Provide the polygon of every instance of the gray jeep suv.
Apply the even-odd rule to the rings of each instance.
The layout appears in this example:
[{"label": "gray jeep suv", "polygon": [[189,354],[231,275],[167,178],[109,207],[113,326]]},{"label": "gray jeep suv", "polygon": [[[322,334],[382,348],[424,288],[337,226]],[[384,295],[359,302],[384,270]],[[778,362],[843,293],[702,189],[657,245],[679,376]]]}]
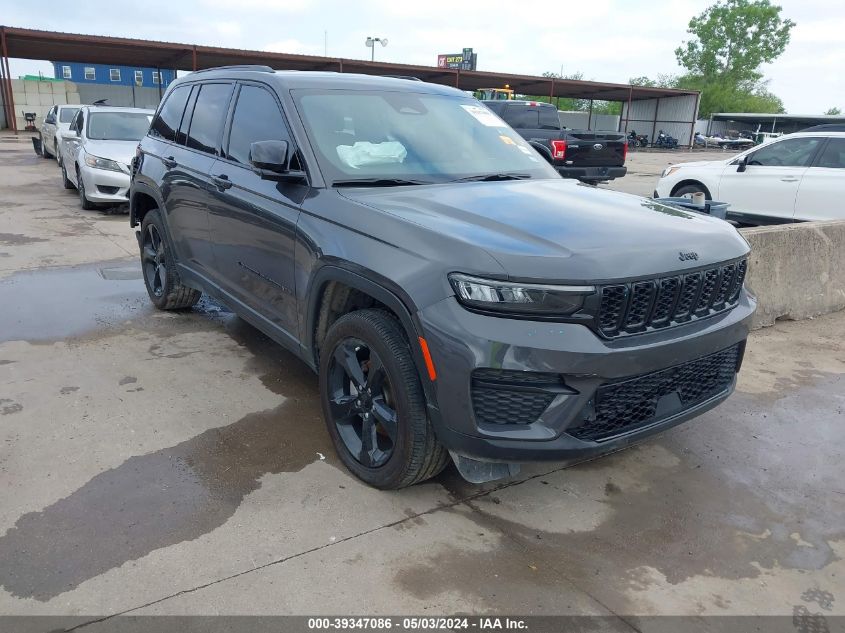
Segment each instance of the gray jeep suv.
[{"label": "gray jeep suv", "polygon": [[408,79],[311,72],[275,72],[265,67],[232,67],[196,72],[171,83],[133,162],[130,223],[137,231],[145,281],[152,302],[162,310],[189,309],[205,291],[317,370],[325,421],[340,458],[357,477],[378,488],[402,488],[436,475],[452,457],[464,478],[478,482],[511,474],[522,461],[579,459],[617,449],[704,412],[725,399],[734,387],[755,302],[743,287],[749,245],[728,223],[563,179],[531,146],[486,107],[458,90]]}]

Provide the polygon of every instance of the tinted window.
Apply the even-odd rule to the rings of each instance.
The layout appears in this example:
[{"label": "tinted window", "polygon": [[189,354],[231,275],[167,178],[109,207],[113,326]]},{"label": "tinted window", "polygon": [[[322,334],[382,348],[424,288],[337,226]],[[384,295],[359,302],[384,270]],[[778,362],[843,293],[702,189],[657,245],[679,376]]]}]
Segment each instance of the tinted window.
[{"label": "tinted window", "polygon": [[84,117],[81,110],[77,112],[77,113],[72,122],[70,126],[70,130],[77,131],[81,132],[83,128]]},{"label": "tinted window", "polygon": [[509,106],[505,112],[505,119],[510,126],[517,129],[537,129],[540,127],[539,120],[539,113],[538,108],[532,108],[528,106]]},{"label": "tinted window", "polygon": [[836,168],[845,168],[845,138],[830,138],[824,150],[823,150],[817,163],[817,167]]},{"label": "tinted window", "polygon": [[232,90],[232,84],[203,84],[197,97],[192,116],[187,141],[188,147],[209,153],[216,153]]},{"label": "tinted window", "polygon": [[138,141],[146,134],[149,128],[151,118],[150,114],[134,112],[95,112],[89,116],[87,138],[95,140]]},{"label": "tinted window", "polygon": [[802,167],[808,166],[817,147],[822,139],[814,137],[804,137],[775,142],[766,145],[749,156],[748,165],[769,166],[779,166]]},{"label": "tinted window", "polygon": [[172,141],[176,141],[176,132],[179,127],[190,91],[190,86],[181,86],[174,89],[167,98],[153,122],[150,128],[150,135]]},{"label": "tinted window", "polygon": [[551,129],[560,130],[560,120],[558,116],[557,109],[553,107],[541,107],[538,109],[539,113],[539,127],[542,129]]},{"label": "tinted window", "polygon": [[71,122],[78,111],[78,108],[62,108],[59,112],[59,121],[63,123],[67,123]]},{"label": "tinted window", "polygon": [[250,144],[257,141],[272,140],[289,140],[283,117],[275,99],[267,90],[253,86],[245,85],[241,87],[233,117],[227,154],[229,158],[245,164],[249,164]]}]

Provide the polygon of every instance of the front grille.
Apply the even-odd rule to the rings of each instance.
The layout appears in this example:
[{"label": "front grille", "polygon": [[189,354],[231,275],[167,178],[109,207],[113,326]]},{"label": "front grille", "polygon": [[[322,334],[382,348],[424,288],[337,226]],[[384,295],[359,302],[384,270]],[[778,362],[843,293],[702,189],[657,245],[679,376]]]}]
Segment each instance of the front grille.
[{"label": "front grille", "polygon": [[600,287],[600,300],[596,322],[601,334],[609,338],[643,332],[675,325],[714,314],[734,307],[738,301],[747,270],[747,260],[742,261],[687,274],[656,279],[609,285]]},{"label": "front grille", "polygon": [[472,375],[472,403],[476,421],[480,424],[529,424],[535,422],[551,403],[556,394],[565,390],[560,375],[552,373],[548,373],[486,369],[476,369]]},{"label": "front grille", "polygon": [[571,435],[584,441],[598,441],[629,432],[682,412],[724,392],[731,385],[741,358],[742,342],[714,354],[667,369],[599,387],[582,414],[583,423],[566,431]]}]

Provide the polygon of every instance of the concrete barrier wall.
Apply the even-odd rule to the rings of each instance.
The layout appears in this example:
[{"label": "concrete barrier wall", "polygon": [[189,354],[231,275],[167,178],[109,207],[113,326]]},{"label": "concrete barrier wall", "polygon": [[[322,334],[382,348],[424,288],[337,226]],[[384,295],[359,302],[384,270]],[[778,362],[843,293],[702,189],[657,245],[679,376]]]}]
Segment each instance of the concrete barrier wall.
[{"label": "concrete barrier wall", "polygon": [[845,309],[845,221],[813,222],[744,229],[740,231],[752,247],[747,285],[758,298],[758,308],[754,322],[754,329],[771,325],[778,319],[799,320]]}]

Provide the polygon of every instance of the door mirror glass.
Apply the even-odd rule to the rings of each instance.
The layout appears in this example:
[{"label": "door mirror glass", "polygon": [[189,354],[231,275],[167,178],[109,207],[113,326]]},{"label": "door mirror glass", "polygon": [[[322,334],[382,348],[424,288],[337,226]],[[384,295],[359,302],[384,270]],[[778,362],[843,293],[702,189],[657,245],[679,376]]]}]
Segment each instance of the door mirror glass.
[{"label": "door mirror glass", "polygon": [[283,140],[270,140],[268,141],[258,141],[250,144],[250,161],[253,166],[259,169],[280,173],[288,172],[288,142]]}]

